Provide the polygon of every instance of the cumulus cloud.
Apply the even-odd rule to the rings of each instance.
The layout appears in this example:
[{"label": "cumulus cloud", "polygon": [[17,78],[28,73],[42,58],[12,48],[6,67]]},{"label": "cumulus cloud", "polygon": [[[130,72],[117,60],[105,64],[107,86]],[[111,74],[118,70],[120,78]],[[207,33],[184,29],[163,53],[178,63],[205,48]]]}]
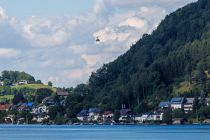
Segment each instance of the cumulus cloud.
[{"label": "cumulus cloud", "polygon": [[[79,83],[87,81],[90,74],[104,64],[114,60],[120,55],[126,52],[130,47],[134,43],[145,33],[150,33],[155,29],[166,14],[177,8],[195,0],[132,0],[128,1],[110,0],[96,0],[91,12],[85,14],[72,17],[65,16],[59,17],[40,17],[34,16],[24,19],[19,19],[16,17],[8,17],[3,8],[0,8],[0,32],[5,33],[0,35],[0,64],[1,62],[0,70],[9,69],[25,71],[46,82],[51,81],[57,86],[74,86]],[[95,40],[98,36],[101,42],[96,44]]]},{"label": "cumulus cloud", "polygon": [[10,48],[0,48],[0,57],[12,57],[16,56],[20,54],[20,51]]},{"label": "cumulus cloud", "polygon": [[69,39],[70,35],[68,32],[68,30],[64,29],[62,24],[54,24],[59,22],[59,20],[57,19],[47,19],[40,17],[31,17],[30,19],[23,23],[22,30],[23,34],[23,38],[24,37],[30,42],[31,46],[38,47],[47,47],[63,45]]}]

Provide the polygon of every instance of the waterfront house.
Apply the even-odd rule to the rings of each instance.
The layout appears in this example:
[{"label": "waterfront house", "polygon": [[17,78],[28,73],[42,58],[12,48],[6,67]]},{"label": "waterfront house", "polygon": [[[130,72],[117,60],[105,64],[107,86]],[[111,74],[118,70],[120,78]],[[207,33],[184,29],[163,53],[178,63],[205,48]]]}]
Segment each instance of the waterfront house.
[{"label": "waterfront house", "polygon": [[132,109],[121,109],[120,112],[120,116],[119,121],[127,121],[131,119],[132,119],[133,115],[132,111],[130,110]]},{"label": "waterfront house", "polygon": [[138,116],[136,117],[135,115],[135,121],[137,121],[141,123],[145,122],[146,121],[161,121],[163,117],[163,113],[161,112],[153,111],[155,112],[149,112],[145,113],[140,116]]},{"label": "waterfront house", "polygon": [[112,111],[105,111],[102,116],[103,117],[103,121],[106,122],[113,122],[113,119],[114,115]]},{"label": "waterfront house", "polygon": [[99,108],[90,108],[88,111],[88,116],[89,114],[88,119],[88,121],[98,121],[100,117],[100,112],[101,112]]},{"label": "waterfront house", "polygon": [[83,122],[83,121],[87,121],[88,120],[88,116],[89,116],[88,110],[87,110],[84,109],[80,111],[77,115],[77,119]]},{"label": "waterfront house", "polygon": [[195,98],[186,98],[184,102],[184,112],[187,113],[188,113],[193,111],[193,107]]},{"label": "waterfront house", "polygon": [[41,114],[43,115],[38,115],[33,117],[32,121],[34,121],[38,123],[40,123],[44,122],[44,121],[49,119],[49,117],[50,116],[46,115]]},{"label": "waterfront house", "polygon": [[184,97],[175,97],[173,98],[172,98],[170,103],[172,111],[176,109],[183,109],[183,106],[185,99]]},{"label": "waterfront house", "polygon": [[148,120],[148,119],[151,114],[151,112],[146,112],[148,113],[145,113],[141,115],[136,115],[134,118],[135,121],[142,123]]}]

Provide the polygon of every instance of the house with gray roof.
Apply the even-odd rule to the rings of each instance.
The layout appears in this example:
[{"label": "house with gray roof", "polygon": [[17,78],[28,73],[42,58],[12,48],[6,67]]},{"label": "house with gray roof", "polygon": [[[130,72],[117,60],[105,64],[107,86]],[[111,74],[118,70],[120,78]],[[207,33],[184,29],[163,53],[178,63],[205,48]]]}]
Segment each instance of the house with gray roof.
[{"label": "house with gray roof", "polygon": [[185,98],[186,97],[175,97],[171,99],[170,103],[172,111],[178,109],[183,109]]},{"label": "house with gray roof", "polygon": [[193,107],[195,98],[185,98],[184,105],[184,112],[187,113],[192,112],[193,111]]}]

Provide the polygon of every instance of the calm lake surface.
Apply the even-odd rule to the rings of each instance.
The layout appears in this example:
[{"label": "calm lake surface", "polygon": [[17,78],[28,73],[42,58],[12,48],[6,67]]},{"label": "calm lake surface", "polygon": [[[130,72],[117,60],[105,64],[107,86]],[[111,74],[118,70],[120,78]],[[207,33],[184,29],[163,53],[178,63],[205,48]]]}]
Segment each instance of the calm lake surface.
[{"label": "calm lake surface", "polygon": [[172,126],[139,126],[135,125],[119,126],[49,126],[27,125],[23,126],[13,125],[0,125],[0,140],[210,140],[210,125],[194,125]]}]

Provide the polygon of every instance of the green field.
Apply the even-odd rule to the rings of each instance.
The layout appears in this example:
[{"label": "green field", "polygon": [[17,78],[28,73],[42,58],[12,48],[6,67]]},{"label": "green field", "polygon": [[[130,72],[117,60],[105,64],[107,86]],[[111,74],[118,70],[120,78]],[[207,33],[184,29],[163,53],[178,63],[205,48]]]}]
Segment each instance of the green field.
[{"label": "green field", "polygon": [[47,85],[39,84],[29,84],[27,85],[22,85],[12,86],[13,89],[19,89],[24,88],[35,89],[46,88],[50,89],[54,92],[56,92],[56,88],[53,88]]}]

